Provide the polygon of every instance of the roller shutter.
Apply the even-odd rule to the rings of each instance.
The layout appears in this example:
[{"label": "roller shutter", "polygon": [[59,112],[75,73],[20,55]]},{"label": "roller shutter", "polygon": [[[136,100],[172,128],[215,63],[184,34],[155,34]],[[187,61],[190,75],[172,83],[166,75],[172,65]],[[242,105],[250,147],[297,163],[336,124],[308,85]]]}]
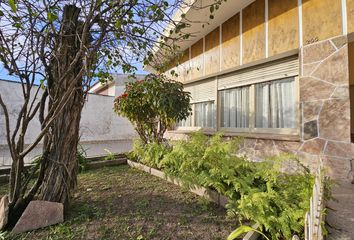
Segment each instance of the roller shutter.
[{"label": "roller shutter", "polygon": [[206,80],[202,81],[199,81],[195,83],[186,84],[184,87],[185,91],[186,91],[190,92],[192,97],[192,101],[190,102],[195,103],[216,100],[216,93],[217,95],[216,86],[216,82],[215,78]]},{"label": "roller shutter", "polygon": [[272,63],[265,64],[243,70],[238,71],[228,74],[219,77],[218,82],[218,90],[236,87],[244,85],[251,84],[273,80],[291,77],[299,75],[299,61],[297,57],[293,58],[286,59]]}]

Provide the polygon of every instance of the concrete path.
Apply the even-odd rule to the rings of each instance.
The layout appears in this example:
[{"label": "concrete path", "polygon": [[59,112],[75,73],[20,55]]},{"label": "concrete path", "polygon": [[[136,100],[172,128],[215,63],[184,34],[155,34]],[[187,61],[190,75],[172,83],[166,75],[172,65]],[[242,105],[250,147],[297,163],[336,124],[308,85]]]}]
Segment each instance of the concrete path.
[{"label": "concrete path", "polygon": [[327,204],[328,210],[327,221],[328,223],[327,228],[329,232],[328,240],[354,240],[354,184],[346,183],[341,183],[335,187],[333,193],[333,197],[337,200],[331,202]]}]

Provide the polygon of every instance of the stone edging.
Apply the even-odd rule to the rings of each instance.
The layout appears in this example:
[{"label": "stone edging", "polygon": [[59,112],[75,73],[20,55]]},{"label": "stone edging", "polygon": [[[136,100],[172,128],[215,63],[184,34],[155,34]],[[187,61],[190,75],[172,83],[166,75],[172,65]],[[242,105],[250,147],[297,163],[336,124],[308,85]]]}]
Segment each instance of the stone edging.
[{"label": "stone edging", "polygon": [[[224,196],[213,190],[208,189],[203,187],[196,186],[195,188],[189,190],[197,195],[201,196],[215,203],[220,206],[225,207],[228,201],[227,197]],[[146,166],[140,163],[135,162],[127,159],[127,163],[130,167],[138,169],[165,180],[179,186],[182,186],[182,182],[177,179],[173,179],[169,177],[163,172],[159,170]],[[244,236],[243,240],[254,240],[258,239],[259,235],[260,234],[254,231],[250,231]],[[257,225],[254,225],[253,228],[257,228]]]}]

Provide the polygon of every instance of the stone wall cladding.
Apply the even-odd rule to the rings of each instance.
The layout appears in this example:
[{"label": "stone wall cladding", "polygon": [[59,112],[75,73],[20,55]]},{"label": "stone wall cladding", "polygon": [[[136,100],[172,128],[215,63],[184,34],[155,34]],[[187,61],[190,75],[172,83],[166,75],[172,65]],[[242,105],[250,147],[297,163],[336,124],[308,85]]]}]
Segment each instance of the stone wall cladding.
[{"label": "stone wall cladding", "polygon": [[351,170],[350,165],[351,158],[353,157],[353,144],[351,143],[350,122],[349,74],[347,36],[342,36],[330,39],[304,46],[301,50],[300,64],[301,68],[300,81],[300,102],[302,113],[302,128],[301,145],[297,152],[304,162],[312,162],[314,157],[323,160],[324,164],[327,168],[328,174],[333,178],[339,180],[347,180]]}]

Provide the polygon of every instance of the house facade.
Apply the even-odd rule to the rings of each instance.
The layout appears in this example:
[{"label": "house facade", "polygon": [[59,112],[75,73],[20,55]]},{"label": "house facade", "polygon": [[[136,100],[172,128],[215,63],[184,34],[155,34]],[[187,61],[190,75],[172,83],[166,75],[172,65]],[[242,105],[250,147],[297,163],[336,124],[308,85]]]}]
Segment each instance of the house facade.
[{"label": "house facade", "polygon": [[192,34],[188,40],[178,43],[182,52],[177,64],[172,64],[166,74],[170,74],[173,69],[178,75],[175,79],[183,83],[187,91],[191,92],[193,113],[191,117],[177,125],[176,129],[168,133],[169,138],[180,138],[197,129],[201,129],[210,134],[222,130],[226,136],[243,136],[245,140],[240,151],[255,160],[285,152],[295,153],[303,163],[315,169],[322,161],[332,179],[347,182],[353,181],[352,159],[354,155],[354,147],[351,137],[354,131],[354,0],[239,0],[227,1],[220,6],[210,21],[210,8],[202,8],[214,1],[203,1],[197,0],[192,7],[186,8],[183,13],[189,22],[189,26],[185,31]]}]

